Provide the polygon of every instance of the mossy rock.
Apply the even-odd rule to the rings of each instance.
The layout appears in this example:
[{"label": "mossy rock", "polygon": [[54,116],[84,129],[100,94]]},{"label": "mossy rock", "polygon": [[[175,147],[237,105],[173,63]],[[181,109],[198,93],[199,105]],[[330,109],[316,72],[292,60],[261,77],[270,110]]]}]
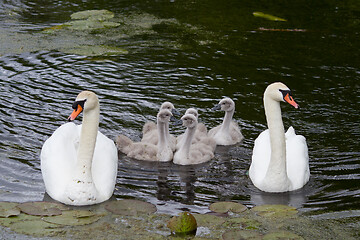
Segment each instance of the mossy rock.
[{"label": "mossy rock", "polygon": [[52,223],[60,225],[71,225],[69,226],[85,225],[93,223],[97,221],[104,216],[102,215],[96,214],[90,211],[86,210],[72,210],[68,211],[63,211],[62,215],[47,217],[42,218],[45,222]]},{"label": "mossy rock", "polygon": [[18,208],[23,212],[30,215],[41,216],[50,216],[61,215],[63,210],[67,210],[70,209],[66,206],[60,203],[50,202],[25,202],[27,203],[22,203],[17,205]]},{"label": "mossy rock", "polygon": [[226,213],[230,211],[234,213],[240,213],[247,210],[247,208],[246,206],[236,202],[231,202],[223,201],[225,202],[220,202],[212,203],[209,207],[210,210],[214,212],[221,213]]},{"label": "mossy rock", "polygon": [[105,209],[115,214],[132,216],[140,214],[146,214],[153,213],[157,211],[156,206],[150,203],[145,202],[138,200],[127,199],[123,200],[113,201],[105,205]]},{"label": "mossy rock", "polygon": [[277,217],[281,218],[288,217],[292,217],[296,215],[297,215],[298,211],[295,207],[293,207],[285,205],[262,205],[258,206],[256,206],[250,210],[254,212],[257,214],[257,215],[265,217]]},{"label": "mossy rock", "polygon": [[246,240],[260,240],[262,239],[262,235],[261,234],[254,231],[244,230],[228,230],[230,231],[226,231],[222,236],[222,239],[225,240]]},{"label": "mossy rock", "polygon": [[20,214],[20,209],[17,207],[18,203],[6,202],[0,202],[0,217],[2,218],[6,218],[11,216],[15,216]]},{"label": "mossy rock", "polygon": [[196,232],[197,226],[197,222],[195,218],[191,213],[187,212],[183,212],[176,216],[172,217],[168,223],[167,226],[173,233],[182,234],[191,234],[195,232]]},{"label": "mossy rock", "polygon": [[294,233],[286,231],[280,231],[278,232],[274,232],[266,234],[263,238],[263,240],[281,240],[285,239],[290,240],[304,240],[304,238]]},{"label": "mossy rock", "polygon": [[85,19],[90,19],[90,18],[98,21],[102,21],[113,18],[114,17],[114,13],[108,10],[85,10],[87,11],[82,11],[71,14],[70,18],[74,20]]}]

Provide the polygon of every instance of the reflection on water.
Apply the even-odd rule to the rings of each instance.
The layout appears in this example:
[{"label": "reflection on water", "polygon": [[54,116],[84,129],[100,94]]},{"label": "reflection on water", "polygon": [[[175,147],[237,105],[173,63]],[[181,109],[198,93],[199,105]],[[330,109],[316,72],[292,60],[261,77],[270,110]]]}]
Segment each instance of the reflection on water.
[{"label": "reflection on water", "polygon": [[[198,107],[201,121],[210,128],[222,122],[223,113],[210,110],[224,95],[233,98],[236,103],[235,117],[242,129],[245,140],[240,144],[230,147],[217,147],[214,161],[196,166],[178,166],[171,163],[148,163],[134,160],[120,154],[118,178],[114,197],[142,199],[156,204],[160,211],[174,213],[185,209],[197,212],[206,212],[209,203],[220,200],[235,200],[251,206],[266,203],[278,203],[292,205],[310,214],[337,211],[350,212],[359,201],[359,185],[360,173],[358,141],[360,134],[358,117],[359,95],[358,40],[354,41],[359,34],[350,19],[351,8],[343,10],[343,21],[349,20],[342,31],[328,19],[318,19],[322,26],[308,20],[314,17],[312,12],[286,11],[287,23],[276,23],[252,18],[253,7],[261,11],[261,7],[250,1],[241,6],[235,1],[230,1],[232,8],[225,9],[215,1],[208,1],[208,8],[198,8],[195,0],[193,4],[164,3],[144,6],[141,2],[109,1],[107,6],[97,3],[74,4],[70,1],[49,1],[45,7],[39,7],[28,1],[13,1],[0,5],[3,20],[0,24],[0,33],[7,33],[6,41],[17,39],[7,47],[1,46],[0,67],[0,201],[21,201],[42,200],[44,196],[44,187],[41,176],[39,155],[42,144],[52,132],[66,120],[71,111],[72,102],[81,90],[90,89],[98,94],[101,105],[100,131],[114,140],[118,133],[125,134],[136,140],[140,139],[142,125],[148,120],[154,120],[160,104],[165,101],[172,101],[177,109],[183,112],[189,107]],[[293,91],[293,95],[302,108],[298,111],[283,105],[284,126],[293,125],[298,133],[305,136],[309,147],[311,180],[303,189],[291,193],[271,194],[261,192],[252,185],[247,175],[254,140],[266,127],[262,104],[262,94],[267,84],[274,81],[284,81]],[[37,41],[50,40],[36,31],[50,25],[65,22],[73,11],[110,7],[115,13],[142,16],[140,11],[161,19],[176,19],[152,26],[152,32],[119,39],[112,39],[112,43],[127,47],[129,54],[94,60],[57,51],[39,49],[30,52],[21,47],[22,43],[15,35],[29,34]],[[275,28],[306,28],[307,32],[259,32],[258,27]],[[181,126],[171,126],[171,132],[176,135],[185,131]],[[277,6],[270,6],[270,10],[283,13]],[[327,9],[325,10],[335,18],[336,14]],[[216,16],[224,16],[221,24]],[[187,18],[194,10],[197,14]]]}]

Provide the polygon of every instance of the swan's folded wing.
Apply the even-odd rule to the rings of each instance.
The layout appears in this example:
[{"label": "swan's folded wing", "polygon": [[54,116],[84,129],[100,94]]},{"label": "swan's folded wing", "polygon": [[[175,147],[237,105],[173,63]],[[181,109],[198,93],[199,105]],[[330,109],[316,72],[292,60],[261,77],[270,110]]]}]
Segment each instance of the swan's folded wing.
[{"label": "swan's folded wing", "polygon": [[269,131],[268,129],[259,134],[259,135],[256,139],[254,145],[252,157],[252,160],[249,171],[250,178],[251,178],[253,182],[261,182],[265,176],[266,173],[269,166],[271,156],[271,152],[270,139]]},{"label": "swan's folded wing", "polygon": [[113,140],[110,139],[100,132],[98,132],[94,153],[92,165],[92,173],[94,182],[96,187],[101,194],[107,196],[105,197],[110,197],[113,193],[116,182],[117,173],[118,165],[118,152]]},{"label": "swan's folded wing", "polygon": [[67,183],[73,174],[73,169],[75,169],[76,158],[81,126],[82,125],[78,126],[71,122],[72,123],[67,123],[59,127],[45,142],[42,148],[40,156],[41,162],[41,168],[42,174],[46,189],[50,196],[54,197],[54,195],[62,194],[65,190]]},{"label": "swan's folded wing", "polygon": [[308,182],[310,174],[309,167],[308,147],[307,146],[305,137],[301,135],[297,135],[293,135],[287,136],[286,141],[286,150],[287,168],[287,172],[288,176],[292,183],[294,190],[300,188]]}]

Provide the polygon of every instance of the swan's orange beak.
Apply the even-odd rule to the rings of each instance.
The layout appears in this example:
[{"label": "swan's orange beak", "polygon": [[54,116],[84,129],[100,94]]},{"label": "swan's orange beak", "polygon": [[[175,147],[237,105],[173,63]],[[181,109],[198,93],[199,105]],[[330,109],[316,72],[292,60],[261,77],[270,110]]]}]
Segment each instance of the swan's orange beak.
[{"label": "swan's orange beak", "polygon": [[296,109],[299,108],[299,105],[295,102],[293,98],[290,94],[291,93],[287,93],[284,98],[284,100],[290,104],[291,105],[295,107]]},{"label": "swan's orange beak", "polygon": [[74,109],[74,110],[68,118],[69,122],[70,121],[76,120],[74,119],[83,111],[83,107],[79,104],[78,104],[76,109]]}]

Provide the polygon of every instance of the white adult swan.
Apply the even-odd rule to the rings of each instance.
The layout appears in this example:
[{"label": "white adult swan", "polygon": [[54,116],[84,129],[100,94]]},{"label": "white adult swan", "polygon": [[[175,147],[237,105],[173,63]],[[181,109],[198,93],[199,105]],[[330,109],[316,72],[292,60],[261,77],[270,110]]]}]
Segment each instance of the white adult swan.
[{"label": "white adult swan", "polygon": [[225,115],[222,124],[211,129],[209,131],[208,135],[216,140],[216,144],[219,145],[233,145],[239,142],[243,139],[243,136],[238,125],[235,121],[232,120],[235,110],[235,104],[233,100],[227,97],[221,100],[218,105],[217,105],[212,109],[216,110],[220,109],[223,111],[225,111]]},{"label": "white adult swan", "polygon": [[100,203],[107,200],[112,196],[115,186],[117,174],[118,159],[117,150],[114,142],[98,131],[99,119],[99,102],[97,97],[93,92],[87,91],[83,91],[77,97],[73,105],[74,110],[68,120],[73,120],[83,111],[84,113],[82,125],[76,125],[71,122],[61,125],[45,142],[41,151],[41,170],[47,193],[54,199],[65,204],[72,205],[88,205]]},{"label": "white adult swan", "polygon": [[261,190],[267,192],[282,192],[291,191],[302,188],[308,182],[310,175],[308,160],[308,150],[305,138],[300,135],[296,135],[293,127],[290,127],[285,135],[281,114],[280,102],[284,100],[296,108],[300,107],[293,99],[290,90],[287,86],[282,83],[277,82],[269,85],[264,92],[264,106],[268,129],[262,132],[255,141],[252,158],[252,162],[249,171],[250,178],[255,186]]},{"label": "white adult swan", "polygon": [[216,145],[216,143],[214,139],[210,137],[205,137],[200,139],[200,141],[193,143],[193,138],[196,131],[197,125],[197,118],[192,114],[186,114],[180,119],[183,121],[183,125],[187,128],[183,137],[183,143],[175,153],[174,155],[173,162],[176,164],[185,165],[198,164],[206,162],[210,160],[214,157],[214,152]]},{"label": "white adult swan", "polygon": [[[143,136],[142,137],[141,142],[148,143],[155,145],[159,144],[158,143],[159,138],[158,131],[156,124],[152,121],[149,121],[144,124],[142,131]],[[169,143],[172,150],[175,151],[176,139],[174,136],[169,133],[169,122],[168,122],[166,123],[165,124],[165,129],[166,137]],[[159,110],[159,111],[165,109],[169,110],[173,115],[177,115],[178,113],[174,106],[171,102],[164,102],[161,106]]]},{"label": "white adult swan", "polygon": [[166,109],[161,109],[157,115],[157,125],[156,123],[158,140],[156,145],[151,143],[145,142],[134,142],[129,138],[123,135],[119,135],[117,139],[117,145],[119,150],[128,156],[140,160],[155,161],[166,162],[171,161],[173,157],[173,150],[171,149],[169,141],[167,137],[169,131],[167,127],[172,116],[172,113]]}]

